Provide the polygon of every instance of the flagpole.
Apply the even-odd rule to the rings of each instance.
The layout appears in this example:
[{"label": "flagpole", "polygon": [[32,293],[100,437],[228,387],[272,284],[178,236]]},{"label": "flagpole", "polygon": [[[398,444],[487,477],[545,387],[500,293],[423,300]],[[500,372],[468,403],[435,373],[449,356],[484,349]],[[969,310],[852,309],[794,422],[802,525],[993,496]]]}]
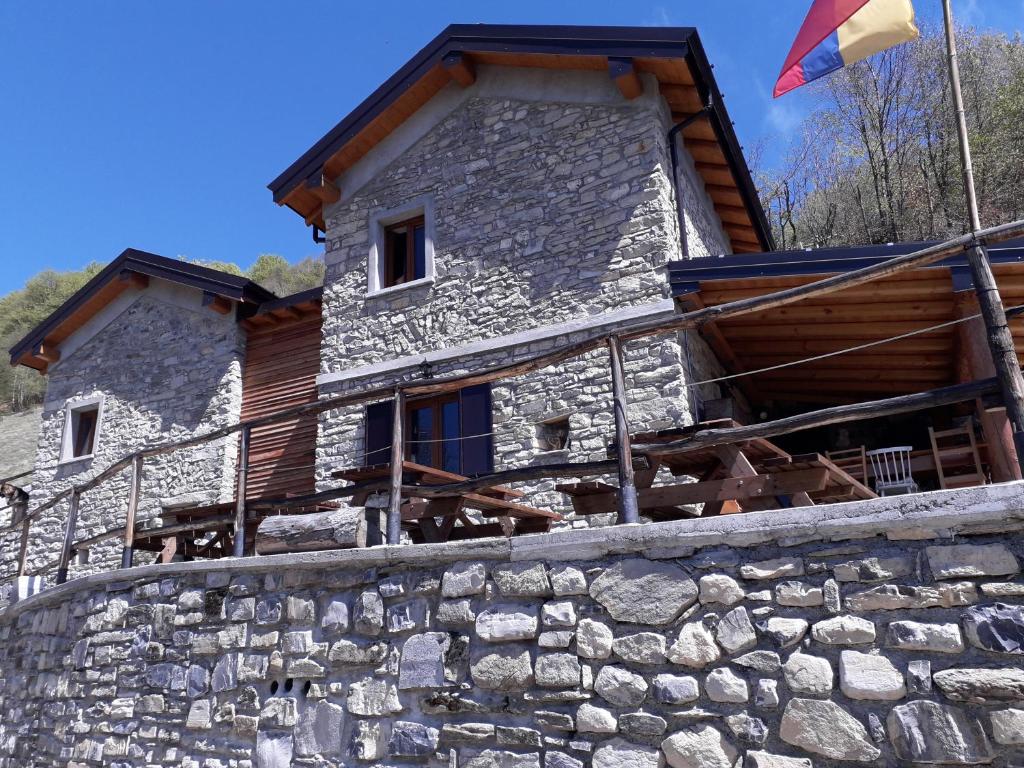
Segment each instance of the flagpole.
[{"label": "flagpole", "polygon": [[[988,345],[1010,423],[1018,462],[1024,473],[1024,383],[1012,336],[984,244],[978,241],[966,251],[981,315],[986,328]],[[965,193],[972,233],[977,235],[981,228],[974,181],[972,163],[959,72],[951,5],[951,0],[942,0],[951,90],[957,121],[957,129]]]}]

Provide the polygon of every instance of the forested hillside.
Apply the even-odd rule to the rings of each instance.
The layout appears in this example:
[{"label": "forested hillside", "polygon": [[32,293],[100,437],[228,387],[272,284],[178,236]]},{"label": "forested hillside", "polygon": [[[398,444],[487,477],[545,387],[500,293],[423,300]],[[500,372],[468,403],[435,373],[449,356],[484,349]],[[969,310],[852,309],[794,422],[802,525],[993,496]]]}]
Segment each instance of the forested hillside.
[{"label": "forested hillside", "polygon": [[[4,353],[29,331],[57,308],[104,267],[101,263],[91,263],[81,271],[63,272],[46,270],[31,278],[24,287],[0,298],[0,347]],[[322,284],[324,273],[323,261],[311,258],[292,264],[282,257],[274,254],[262,254],[249,270],[242,270],[236,265],[224,262],[192,261],[236,274],[247,276],[278,295],[283,296]],[[22,367],[14,368],[4,362],[0,366],[0,411],[19,411],[41,401],[45,390],[45,379],[34,371]]]},{"label": "forested hillside", "polygon": [[[845,68],[807,87],[816,96],[817,106],[793,134],[791,151],[779,168],[758,175],[759,188],[780,249],[943,238],[963,233],[967,226],[954,114],[951,107],[944,39],[941,28],[923,28],[921,38]],[[1024,42],[1022,38],[960,29],[957,41],[976,180],[983,226],[1024,217]]]}]

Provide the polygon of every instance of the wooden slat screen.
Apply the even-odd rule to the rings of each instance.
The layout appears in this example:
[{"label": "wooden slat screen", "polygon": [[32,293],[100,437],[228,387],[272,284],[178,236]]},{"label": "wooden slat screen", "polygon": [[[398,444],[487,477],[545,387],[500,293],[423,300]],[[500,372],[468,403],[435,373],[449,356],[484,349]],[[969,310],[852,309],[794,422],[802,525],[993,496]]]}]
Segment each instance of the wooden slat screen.
[{"label": "wooden slat screen", "polygon": [[[278,324],[269,328],[249,331],[243,373],[242,418],[246,420],[317,400],[316,380],[320,363],[321,319],[318,313],[310,318]],[[250,445],[250,465],[246,497],[252,499],[311,493],[315,490],[314,469],[318,417],[313,414],[253,429]]]}]

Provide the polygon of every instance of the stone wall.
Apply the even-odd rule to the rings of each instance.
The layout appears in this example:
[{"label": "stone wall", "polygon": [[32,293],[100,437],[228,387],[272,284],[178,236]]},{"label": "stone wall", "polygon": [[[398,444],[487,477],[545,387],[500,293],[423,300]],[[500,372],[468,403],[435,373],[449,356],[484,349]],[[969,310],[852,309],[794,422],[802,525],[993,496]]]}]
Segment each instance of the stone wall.
[{"label": "stone wall", "polygon": [[701,768],[948,764],[1018,765],[1024,758],[1024,612],[1022,483],[816,508],[445,545],[426,545],[148,567],[79,580],[14,605],[0,619],[0,766],[145,766],[267,768],[290,766],[435,766],[449,768]]},{"label": "stone wall", "polygon": [[[245,341],[232,313],[224,316],[201,306],[201,292],[155,281],[147,290],[124,293],[108,311],[64,345],[74,348],[49,370],[32,490],[33,507],[74,484],[79,484],[140,447],[182,439],[236,422],[240,413],[242,356]],[[143,521],[160,515],[161,505],[210,502],[233,496],[233,470],[236,457],[235,439],[214,442],[146,461],[138,520]],[[81,497],[77,539],[83,539],[124,524],[130,474],[127,470]],[[88,459],[60,462],[66,403],[95,396],[103,397],[101,420],[94,455]],[[54,562],[58,555],[69,508],[64,502],[33,523],[29,549],[30,568]],[[120,542],[112,540],[91,551],[88,563],[72,566],[73,575],[117,567],[120,561]],[[17,553],[17,548],[5,550],[8,571]]]},{"label": "stone wall", "polygon": [[[435,375],[506,363],[585,335],[577,333],[514,347],[502,343],[510,335],[663,301],[669,292],[664,266],[682,257],[667,141],[669,117],[653,80],[642,97],[628,103],[603,73],[561,74],[557,80],[540,71],[480,67],[477,84],[463,93],[443,92],[422,112],[437,122],[405,146],[374,150],[385,159],[374,171],[354,169],[361,186],[342,176],[343,200],[328,209],[321,392],[328,394],[422,375],[416,365],[425,353],[489,339],[496,349],[433,366]],[[550,369],[503,382],[493,390],[497,467],[601,457],[612,432],[607,355],[599,353]],[[640,430],[692,422],[691,401],[683,382],[719,372],[717,363],[697,335],[690,335],[691,367],[679,335],[632,343],[629,355],[632,424]],[[432,282],[375,295],[367,295],[367,274],[375,215],[428,200],[437,271]],[[330,484],[330,470],[362,461],[362,408],[324,414],[318,444],[318,478],[322,487]],[[684,148],[679,180],[687,206],[688,245],[692,254],[724,253],[729,246]],[[537,424],[562,415],[570,416],[570,448],[547,456],[537,447]],[[551,483],[533,484],[534,503],[569,511]],[[406,365],[381,375],[344,375],[350,371],[405,359]]]}]

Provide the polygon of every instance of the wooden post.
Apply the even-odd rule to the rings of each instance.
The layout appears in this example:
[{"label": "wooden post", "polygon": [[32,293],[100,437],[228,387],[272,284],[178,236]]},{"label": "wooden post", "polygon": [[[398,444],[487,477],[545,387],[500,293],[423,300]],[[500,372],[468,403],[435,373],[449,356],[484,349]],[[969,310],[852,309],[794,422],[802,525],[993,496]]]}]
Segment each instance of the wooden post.
[{"label": "wooden post", "polygon": [[403,426],[405,403],[405,394],[400,388],[396,388],[393,406],[390,489],[389,509],[387,519],[387,544],[396,545],[400,543],[401,523],[401,490],[403,474],[404,449]]},{"label": "wooden post", "polygon": [[618,337],[613,336],[608,339],[611,367],[615,429],[615,440],[618,463],[619,492],[618,497],[619,523],[637,523],[639,519],[637,494],[636,490],[627,414],[628,405],[625,386],[623,353]]},{"label": "wooden post", "polygon": [[[975,401],[975,407],[987,448],[993,482],[1005,482],[1021,479],[1021,469],[1010,423],[1004,407],[986,409],[980,398]],[[987,352],[986,330],[982,319],[976,317],[957,326],[956,360],[957,364],[957,379],[960,383],[993,377],[995,373],[992,357]],[[971,290],[954,292],[954,315],[959,319],[978,314],[979,309],[976,295]]]},{"label": "wooden post", "polygon": [[[988,344],[1010,423],[1019,466],[1023,470],[1024,452],[1024,383],[1010,330],[984,245],[976,240],[966,251],[979,306],[986,330]],[[971,230],[976,238],[980,235],[981,225],[974,183],[972,161],[960,81],[954,28],[950,0],[943,0],[943,13],[951,91],[956,114],[957,129],[962,165],[962,172]]]},{"label": "wooden post", "polygon": [[234,528],[233,557],[244,557],[246,532],[246,519],[247,515],[246,504],[247,481],[249,458],[249,450],[251,434],[251,427],[247,426],[241,430],[236,489],[236,511]]},{"label": "wooden post", "polygon": [[142,475],[143,456],[137,453],[133,456],[132,465],[131,484],[129,490],[128,505],[126,515],[121,567],[128,568],[133,565],[133,548],[136,514],[139,501]]},{"label": "wooden post", "polygon": [[65,534],[58,563],[56,583],[61,584],[66,582],[71,553],[76,530],[78,512],[80,497],[80,493],[76,487],[70,495],[68,516],[66,521]]},{"label": "wooden post", "polygon": [[27,553],[29,541],[31,520],[27,517],[23,520],[19,548],[17,576],[21,577],[25,575],[27,564]]}]

